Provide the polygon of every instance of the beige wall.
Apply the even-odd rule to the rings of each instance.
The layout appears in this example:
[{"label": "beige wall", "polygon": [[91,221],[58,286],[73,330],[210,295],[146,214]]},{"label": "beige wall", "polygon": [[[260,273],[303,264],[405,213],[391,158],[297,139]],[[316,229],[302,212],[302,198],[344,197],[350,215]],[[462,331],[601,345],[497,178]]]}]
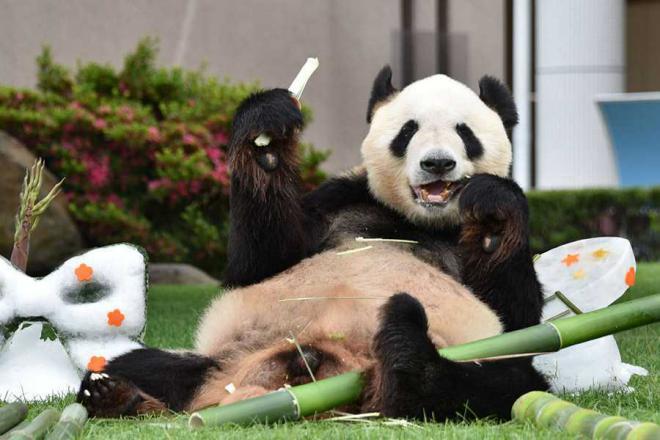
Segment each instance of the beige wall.
[{"label": "beige wall", "polygon": [[[333,154],[326,168],[335,171],[359,162],[359,145],[366,131],[365,112],[372,79],[379,68],[395,59],[394,34],[399,27],[399,0],[242,0],[238,1],[204,0],[0,0],[0,83],[24,86],[35,85],[34,60],[44,42],[51,45],[58,61],[74,66],[77,60],[107,62],[117,65],[142,35],[154,35],[160,39],[160,61],[167,65],[179,64],[194,68],[206,61],[210,73],[237,80],[251,81],[260,78],[264,87],[287,86],[306,57],[314,55],[320,57],[321,67],[309,84],[303,99],[314,109],[315,119],[304,135],[319,147],[333,149]],[[459,77],[473,87],[482,73],[504,75],[504,0],[452,0],[449,7],[450,31],[463,35],[467,50],[452,54],[452,65],[461,65]],[[435,2],[431,0],[416,0],[416,29],[433,31],[435,17]]]}]

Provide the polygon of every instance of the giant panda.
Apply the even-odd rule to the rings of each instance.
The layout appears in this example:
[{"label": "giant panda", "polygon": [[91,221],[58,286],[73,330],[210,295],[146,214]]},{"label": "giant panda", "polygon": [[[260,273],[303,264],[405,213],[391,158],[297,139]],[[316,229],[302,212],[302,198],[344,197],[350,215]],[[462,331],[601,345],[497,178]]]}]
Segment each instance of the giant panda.
[{"label": "giant panda", "polygon": [[[271,89],[253,94],[240,105],[235,116],[229,150],[231,173],[231,225],[226,283],[232,288],[211,303],[198,326],[195,352],[174,352],[144,347],[113,359],[100,374],[87,372],[77,397],[95,417],[113,417],[169,410],[188,411],[257,396],[286,385],[297,385],[357,369],[366,370],[367,385],[355,410],[377,411],[387,416],[441,420],[470,417],[508,418],[513,401],[527,391],[547,389],[546,381],[533,367],[530,358],[458,363],[439,356],[437,349],[539,324],[543,301],[530,254],[526,197],[508,176],[513,155],[509,135],[518,118],[513,100],[505,85],[488,75],[479,81],[479,94],[445,75],[434,75],[397,90],[392,85],[392,70],[385,66],[375,78],[367,112],[369,130],[362,144],[363,165],[304,194],[298,170],[298,137],[303,125],[299,104],[285,89]],[[254,141],[263,132],[272,139],[268,146],[257,146]]]}]

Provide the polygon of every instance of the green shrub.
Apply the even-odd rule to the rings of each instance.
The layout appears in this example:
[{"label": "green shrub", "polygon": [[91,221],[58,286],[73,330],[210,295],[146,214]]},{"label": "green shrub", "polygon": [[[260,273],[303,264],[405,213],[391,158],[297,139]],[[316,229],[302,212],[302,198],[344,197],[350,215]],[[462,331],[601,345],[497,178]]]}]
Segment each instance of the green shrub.
[{"label": "green shrub", "polygon": [[[228,216],[228,197],[229,179],[226,160],[226,146],[233,113],[240,101],[257,88],[257,84],[234,84],[219,80],[200,71],[188,71],[178,68],[161,68],[156,65],[157,45],[154,39],[143,39],[132,54],[126,55],[122,69],[95,63],[78,64],[75,73],[55,63],[49,48],[45,48],[38,58],[38,90],[0,87],[0,128],[19,140],[37,155],[44,158],[49,169],[58,176],[65,177],[64,196],[68,199],[70,211],[88,244],[94,246],[129,240],[144,246],[153,260],[190,262],[218,276],[224,266]],[[316,150],[310,145],[302,145],[301,172],[306,186],[311,189],[326,178],[319,167],[328,154]],[[310,111],[304,107],[304,114],[309,121]]]},{"label": "green shrub", "polygon": [[527,194],[530,206],[531,244],[535,252],[541,252],[571,241],[598,236],[620,236],[628,238],[631,242],[637,258],[643,260],[660,260],[660,186],[651,188],[605,189],[557,191],[532,191]]}]

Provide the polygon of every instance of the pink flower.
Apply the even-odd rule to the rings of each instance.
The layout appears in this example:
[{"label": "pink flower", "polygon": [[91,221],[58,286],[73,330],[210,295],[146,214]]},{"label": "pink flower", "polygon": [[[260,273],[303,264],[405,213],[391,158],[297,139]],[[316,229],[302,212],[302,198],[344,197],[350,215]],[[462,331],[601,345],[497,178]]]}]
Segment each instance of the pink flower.
[{"label": "pink flower", "polygon": [[202,188],[202,183],[198,180],[194,180],[190,182],[190,189],[191,193],[195,194],[200,192]]},{"label": "pink flower", "polygon": [[222,156],[222,152],[219,148],[215,147],[210,147],[206,149],[207,155],[211,161],[215,164],[220,161],[220,160]]},{"label": "pink flower", "polygon": [[75,109],[81,109],[83,108],[80,102],[76,101],[72,101],[69,105],[70,108]]},{"label": "pink flower", "polygon": [[98,113],[101,114],[107,114],[111,113],[112,108],[108,105],[103,105],[98,108]]},{"label": "pink flower", "polygon": [[213,134],[213,142],[217,144],[226,145],[228,141],[228,137],[226,133],[221,131]]},{"label": "pink flower", "polygon": [[149,190],[152,191],[163,187],[167,187],[171,185],[172,181],[168,178],[160,178],[162,179],[152,180],[154,181],[149,181],[147,185]]},{"label": "pink flower", "polygon": [[117,112],[124,120],[129,122],[133,120],[134,118],[134,112],[132,108],[128,106],[124,105],[119,108]]},{"label": "pink flower", "polygon": [[196,145],[197,141],[196,137],[193,135],[189,133],[185,133],[182,138],[183,143],[189,145]]},{"label": "pink flower", "polygon": [[160,142],[161,138],[161,134],[158,128],[154,126],[150,126],[147,130],[147,139],[152,142]]},{"label": "pink flower", "polygon": [[107,124],[105,120],[101,118],[97,118],[93,123],[93,126],[97,129],[101,130],[107,127]]},{"label": "pink flower", "polygon": [[123,202],[120,197],[116,194],[112,194],[108,195],[107,200],[108,204],[113,204],[118,207],[123,207]]},{"label": "pink flower", "polygon": [[228,168],[226,164],[222,163],[218,163],[214,169],[211,173],[211,176],[214,180],[223,185],[228,185],[229,181]]},{"label": "pink flower", "polygon": [[110,176],[109,158],[106,156],[100,159],[96,159],[89,157],[85,158],[84,162],[87,169],[88,179],[91,186],[97,188],[103,187],[109,182]]},{"label": "pink flower", "polygon": [[15,99],[17,102],[21,102],[24,98],[24,94],[21,92],[17,92],[15,95]]}]

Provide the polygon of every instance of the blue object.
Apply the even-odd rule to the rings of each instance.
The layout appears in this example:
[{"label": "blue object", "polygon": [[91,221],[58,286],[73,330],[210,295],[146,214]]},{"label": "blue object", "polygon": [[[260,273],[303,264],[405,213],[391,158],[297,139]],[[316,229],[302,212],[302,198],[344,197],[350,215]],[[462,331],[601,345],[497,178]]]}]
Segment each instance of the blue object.
[{"label": "blue object", "polygon": [[621,186],[651,186],[660,184],[660,92],[650,92],[648,93],[636,93],[605,95],[598,97],[597,101],[607,127],[616,156]]}]

